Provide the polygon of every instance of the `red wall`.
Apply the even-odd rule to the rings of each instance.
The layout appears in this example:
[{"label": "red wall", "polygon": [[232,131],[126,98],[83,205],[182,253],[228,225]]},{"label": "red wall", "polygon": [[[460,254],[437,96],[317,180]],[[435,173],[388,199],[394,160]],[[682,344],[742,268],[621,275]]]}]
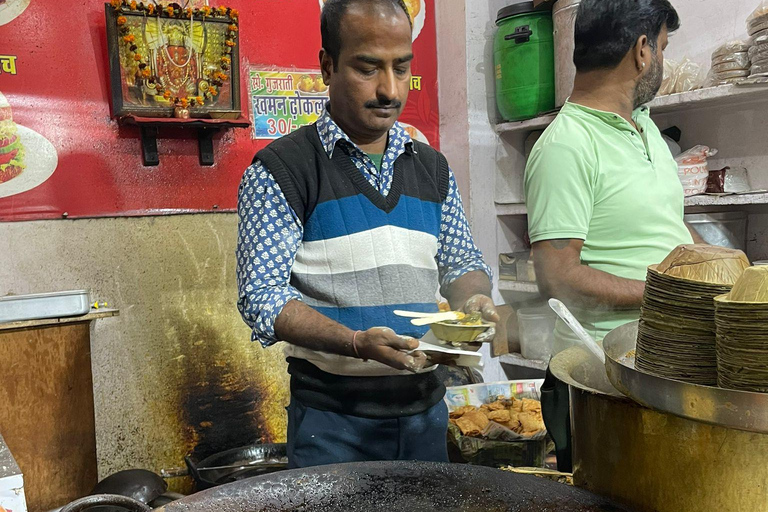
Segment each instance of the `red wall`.
[{"label": "red wall", "polygon": [[[16,56],[16,74],[0,73],[0,90],[10,102],[15,122],[44,136],[55,148],[59,162],[50,178],[31,190],[0,198],[0,221],[16,220],[135,215],[158,214],[235,209],[238,182],[256,151],[268,142],[252,140],[250,129],[232,129],[215,141],[216,164],[212,167],[199,166],[197,140],[173,133],[159,140],[160,166],[142,167],[138,129],[120,127],[110,118],[108,64],[103,2],[92,0],[31,0],[24,13],[0,26],[0,54]],[[227,5],[240,10],[241,103],[244,115],[250,115],[246,79],[248,65],[305,68],[317,68],[317,56],[320,45],[318,0],[231,0]],[[422,91],[413,91],[401,120],[417,127],[436,146],[438,139],[437,70],[434,13],[434,0],[423,0],[426,11],[425,25],[414,45],[414,75],[422,75]],[[6,5],[28,0],[7,0]],[[0,197],[7,184],[0,184]]]}]

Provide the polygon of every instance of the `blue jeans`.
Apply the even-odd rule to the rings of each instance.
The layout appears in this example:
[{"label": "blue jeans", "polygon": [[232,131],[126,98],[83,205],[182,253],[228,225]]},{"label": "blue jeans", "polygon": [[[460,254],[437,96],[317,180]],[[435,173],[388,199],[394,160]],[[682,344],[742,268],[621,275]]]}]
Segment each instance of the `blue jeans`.
[{"label": "blue jeans", "polygon": [[308,408],[292,397],[288,410],[288,440],[287,449],[290,468],[296,468],[357,461],[402,460],[412,460],[442,462],[448,462],[446,438],[448,419],[447,405],[442,401],[423,413],[411,416],[389,419],[371,419]]}]

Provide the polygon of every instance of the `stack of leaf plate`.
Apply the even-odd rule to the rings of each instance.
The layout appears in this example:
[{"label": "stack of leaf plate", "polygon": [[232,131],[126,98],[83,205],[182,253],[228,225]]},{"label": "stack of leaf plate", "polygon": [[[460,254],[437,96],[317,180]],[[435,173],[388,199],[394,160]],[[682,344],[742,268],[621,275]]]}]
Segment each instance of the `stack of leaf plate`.
[{"label": "stack of leaf plate", "polygon": [[768,392],[768,267],[758,266],[747,269],[728,294],[716,298],[718,384],[725,388],[758,392]]},{"label": "stack of leaf plate", "polygon": [[636,361],[636,369],[658,376],[703,385],[717,385],[717,362],[714,297],[729,292],[733,284],[750,264],[742,251],[710,246],[696,245],[678,246],[660,265],[649,266],[638,334]]}]

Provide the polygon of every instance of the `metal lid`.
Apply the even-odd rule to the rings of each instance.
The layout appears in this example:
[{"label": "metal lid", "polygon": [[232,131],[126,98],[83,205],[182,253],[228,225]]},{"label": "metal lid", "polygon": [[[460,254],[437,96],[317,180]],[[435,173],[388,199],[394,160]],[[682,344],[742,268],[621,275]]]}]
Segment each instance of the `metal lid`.
[{"label": "metal lid", "polygon": [[496,23],[497,25],[503,20],[517,15],[544,11],[548,10],[546,4],[543,4],[537,8],[534,7],[533,1],[522,1],[503,8],[498,11]]}]

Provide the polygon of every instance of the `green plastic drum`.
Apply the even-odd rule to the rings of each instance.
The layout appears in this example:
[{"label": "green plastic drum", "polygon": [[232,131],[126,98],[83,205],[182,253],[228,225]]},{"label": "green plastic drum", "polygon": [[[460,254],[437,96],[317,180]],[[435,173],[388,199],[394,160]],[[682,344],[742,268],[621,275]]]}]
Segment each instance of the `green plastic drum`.
[{"label": "green plastic drum", "polygon": [[499,10],[497,21],[498,30],[494,41],[494,56],[497,105],[503,119],[509,121],[517,121],[532,118],[555,107],[554,52],[552,12],[533,9],[533,2],[520,2]]}]

